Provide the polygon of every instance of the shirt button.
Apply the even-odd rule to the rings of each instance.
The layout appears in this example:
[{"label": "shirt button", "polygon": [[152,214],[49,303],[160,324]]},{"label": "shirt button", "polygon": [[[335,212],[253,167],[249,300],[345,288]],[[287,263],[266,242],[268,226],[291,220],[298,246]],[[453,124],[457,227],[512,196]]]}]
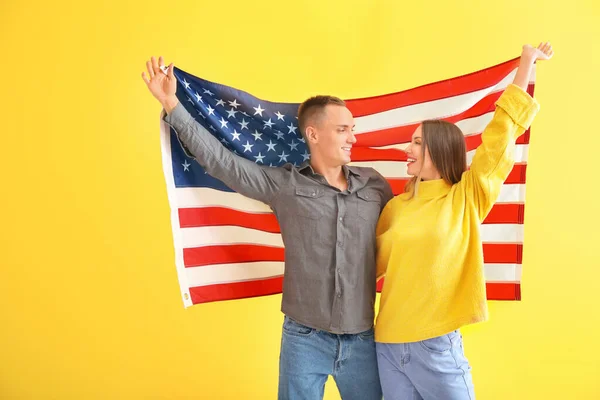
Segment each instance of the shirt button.
[{"label": "shirt button", "polygon": [[344,219],[341,217],[339,217],[339,221],[342,221]]},{"label": "shirt button", "polygon": [[337,244],[339,247],[342,247],[342,242],[338,241]]},{"label": "shirt button", "polygon": [[314,197],[315,195],[314,191],[312,194],[311,192],[311,196]]}]

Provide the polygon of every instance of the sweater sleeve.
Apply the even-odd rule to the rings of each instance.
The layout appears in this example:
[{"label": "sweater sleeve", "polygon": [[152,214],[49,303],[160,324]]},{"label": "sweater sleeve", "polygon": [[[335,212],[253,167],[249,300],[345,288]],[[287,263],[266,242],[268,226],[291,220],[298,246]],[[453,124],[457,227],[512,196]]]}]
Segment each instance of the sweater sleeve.
[{"label": "sweater sleeve", "polygon": [[394,201],[392,198],[384,208],[380,216],[376,230],[377,249],[376,264],[376,279],[378,280],[386,274],[391,248],[387,242],[384,246],[382,237],[389,229],[395,213],[394,208]]},{"label": "sweater sleeve", "polygon": [[523,134],[532,122],[539,109],[539,104],[526,92],[519,87],[511,84],[500,97],[496,103],[496,108],[493,118],[482,133],[482,144],[477,148],[469,170],[464,173],[459,184],[461,189],[466,192],[466,196],[472,198],[478,211],[480,220],[484,219],[490,211],[498,197],[503,184],[514,166],[515,140]]}]

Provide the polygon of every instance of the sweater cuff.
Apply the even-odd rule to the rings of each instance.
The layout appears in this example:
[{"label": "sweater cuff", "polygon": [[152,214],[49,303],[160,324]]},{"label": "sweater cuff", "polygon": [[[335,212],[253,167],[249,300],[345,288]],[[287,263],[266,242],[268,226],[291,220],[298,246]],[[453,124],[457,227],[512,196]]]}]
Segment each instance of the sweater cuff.
[{"label": "sweater cuff", "polygon": [[520,126],[526,130],[531,124],[540,107],[538,102],[525,91],[518,86],[511,83],[500,97],[495,105],[501,108]]}]

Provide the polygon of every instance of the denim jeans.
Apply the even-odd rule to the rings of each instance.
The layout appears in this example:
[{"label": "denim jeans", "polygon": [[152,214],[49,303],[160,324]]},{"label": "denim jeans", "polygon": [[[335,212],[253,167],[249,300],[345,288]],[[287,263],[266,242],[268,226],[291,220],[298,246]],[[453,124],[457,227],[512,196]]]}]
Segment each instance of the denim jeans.
[{"label": "denim jeans", "polygon": [[279,379],[279,400],[319,400],[323,398],[324,392],[324,387],[329,375],[333,376],[343,400],[381,400],[382,394],[379,379],[373,329],[357,334],[334,334],[314,329],[303,325],[286,316],[284,320],[281,345]]},{"label": "denim jeans", "polygon": [[462,336],[457,330],[443,336],[412,343],[376,343],[378,364],[382,388],[385,400],[435,400],[439,399],[450,400],[471,400],[475,398],[470,366],[464,354]]}]

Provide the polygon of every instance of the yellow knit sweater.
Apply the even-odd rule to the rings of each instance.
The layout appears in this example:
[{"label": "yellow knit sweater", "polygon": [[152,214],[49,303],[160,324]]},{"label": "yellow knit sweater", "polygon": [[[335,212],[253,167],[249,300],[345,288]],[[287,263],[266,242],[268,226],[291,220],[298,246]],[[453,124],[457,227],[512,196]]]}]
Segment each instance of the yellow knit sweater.
[{"label": "yellow knit sweater", "polygon": [[498,196],[503,183],[514,165],[513,158],[516,140],[530,125],[539,108],[538,103],[518,86],[510,85],[497,101],[494,117],[482,134],[482,143],[477,149],[469,170],[464,173],[457,184],[451,185],[442,180],[424,181],[420,182],[416,196],[409,200],[407,194],[401,194],[389,202],[382,213],[377,229],[377,277],[385,276],[376,328],[376,341],[391,343],[413,342],[443,335],[462,326],[487,320],[487,310],[480,225],[491,209]]}]

